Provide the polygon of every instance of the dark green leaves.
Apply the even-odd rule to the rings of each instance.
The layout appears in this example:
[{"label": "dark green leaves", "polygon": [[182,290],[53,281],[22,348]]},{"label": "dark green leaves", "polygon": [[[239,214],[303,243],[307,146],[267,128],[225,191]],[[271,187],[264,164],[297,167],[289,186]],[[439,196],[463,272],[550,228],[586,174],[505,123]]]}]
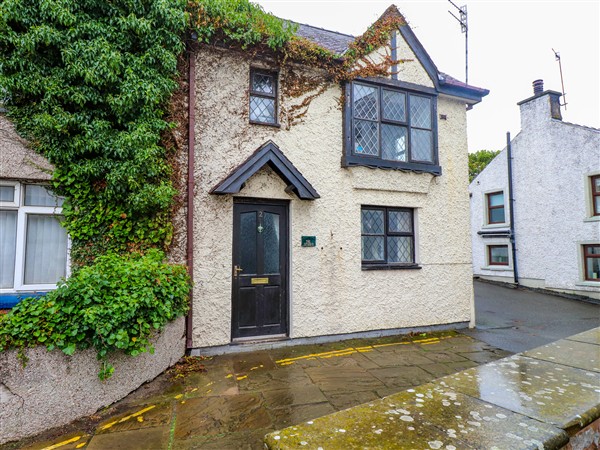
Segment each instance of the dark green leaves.
[{"label": "dark green leaves", "polygon": [[119,0],[108,2],[97,0],[44,0],[33,2],[22,0],[3,0],[0,12],[0,84],[7,92],[6,106],[17,127],[56,167],[54,179],[57,192],[69,199],[65,224],[73,241],[73,262],[82,264],[109,250],[121,252],[131,248],[165,247],[171,236],[170,211],[175,191],[170,183],[171,168],[167,162],[168,150],[161,144],[161,134],[169,128],[164,113],[171,95],[176,88],[177,61],[184,48],[182,37],[187,29],[185,3],[181,0]]}]

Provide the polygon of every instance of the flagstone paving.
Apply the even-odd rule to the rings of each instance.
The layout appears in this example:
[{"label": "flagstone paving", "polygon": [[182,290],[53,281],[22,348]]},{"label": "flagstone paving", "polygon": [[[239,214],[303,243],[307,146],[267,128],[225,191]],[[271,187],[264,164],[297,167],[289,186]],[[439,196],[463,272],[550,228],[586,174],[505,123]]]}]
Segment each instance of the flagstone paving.
[{"label": "flagstone paving", "polygon": [[267,433],[381,398],[478,365],[505,357],[509,354],[460,333],[444,332],[413,336],[398,336],[375,339],[357,339],[327,344],[290,347],[273,350],[211,357],[204,361],[206,371],[193,373],[172,380],[165,374],[98,414],[28,441],[4,445],[3,450],[16,448],[62,450],[81,448],[94,449],[263,449],[263,438]]}]

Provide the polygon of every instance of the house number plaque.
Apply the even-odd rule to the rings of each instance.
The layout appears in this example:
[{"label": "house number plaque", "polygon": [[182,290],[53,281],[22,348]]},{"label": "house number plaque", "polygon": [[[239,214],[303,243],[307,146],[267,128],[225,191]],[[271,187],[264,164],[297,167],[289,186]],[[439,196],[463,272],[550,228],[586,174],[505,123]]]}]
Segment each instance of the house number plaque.
[{"label": "house number plaque", "polygon": [[251,278],[251,284],[254,285],[259,285],[268,284],[269,282],[269,278]]}]

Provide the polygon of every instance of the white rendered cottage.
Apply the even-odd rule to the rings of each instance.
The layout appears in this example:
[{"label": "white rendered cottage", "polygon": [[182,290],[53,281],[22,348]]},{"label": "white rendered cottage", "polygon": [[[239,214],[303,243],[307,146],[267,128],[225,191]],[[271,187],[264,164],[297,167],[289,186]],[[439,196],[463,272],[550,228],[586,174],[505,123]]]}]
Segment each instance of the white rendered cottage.
[{"label": "white rendered cottage", "polygon": [[[470,244],[466,122],[467,107],[479,102],[489,91],[471,86],[440,73],[408,25],[402,26],[394,33],[388,46],[373,54],[374,60],[384,53],[404,62],[392,68],[388,77],[360,79],[342,85],[330,83],[313,98],[301,120],[292,123],[288,112],[314,92],[293,99],[286,95],[291,71],[318,75],[318,70],[307,66],[279,67],[272,58],[215,46],[199,45],[191,64],[195,72],[192,111],[194,181],[193,212],[193,303],[188,325],[188,345],[196,353],[239,351],[241,342],[273,340],[304,342],[372,334],[388,334],[415,329],[466,327],[474,319]],[[341,55],[355,37],[300,24],[297,33]],[[401,14],[393,6],[385,14]]]},{"label": "white rendered cottage", "polygon": [[[474,275],[481,278],[539,288],[600,299],[600,130],[562,121],[559,101],[561,94],[554,91],[544,91],[541,80],[535,80],[533,96],[519,103],[521,115],[521,130],[510,143],[471,183],[471,219]],[[509,161],[512,169],[512,182],[509,175]]]}]

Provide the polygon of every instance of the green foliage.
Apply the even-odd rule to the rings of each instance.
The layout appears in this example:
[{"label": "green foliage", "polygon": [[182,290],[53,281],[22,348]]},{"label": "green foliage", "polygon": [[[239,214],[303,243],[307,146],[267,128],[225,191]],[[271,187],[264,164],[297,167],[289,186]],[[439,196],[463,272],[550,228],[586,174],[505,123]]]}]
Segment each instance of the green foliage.
[{"label": "green foliage", "polygon": [[297,27],[264,11],[261,7],[247,0],[197,0],[188,2],[191,19],[191,25],[197,34],[199,42],[210,43],[219,40],[229,44],[234,43],[244,49],[253,46],[264,44],[272,50],[280,50],[292,39],[295,34]]},{"label": "green foliage", "polygon": [[161,134],[169,130],[164,111],[172,92],[176,89],[177,61],[183,49],[182,33],[188,28],[184,0],[117,0],[109,2],[101,0],[3,0],[0,10],[0,84],[7,92],[6,107],[18,128],[56,167],[54,178],[56,191],[69,199],[64,209],[65,225],[73,241],[72,258],[76,264],[88,262],[97,254],[168,245],[171,236],[170,209],[175,192],[170,181],[171,168],[167,162],[168,152],[161,144]]},{"label": "green foliage", "polygon": [[185,267],[162,263],[165,254],[157,250],[150,250],[145,254],[131,253],[124,256],[113,254],[98,257],[93,264],[79,269],[66,281],[61,282],[57,289],[40,298],[28,298],[17,304],[7,315],[0,317],[0,351],[15,348],[21,349],[37,345],[44,345],[50,350],[59,349],[69,356],[77,349],[95,348],[102,363],[102,369],[99,375],[102,379],[109,377],[113,369],[106,359],[110,352],[118,350],[133,356],[146,351],[154,351],[149,340],[155,330],[161,330],[167,322],[184,314],[187,309],[187,297],[190,287],[189,280]]},{"label": "green foliage", "polygon": [[474,153],[469,153],[469,181],[471,182],[500,152],[500,151],[481,150]]}]

